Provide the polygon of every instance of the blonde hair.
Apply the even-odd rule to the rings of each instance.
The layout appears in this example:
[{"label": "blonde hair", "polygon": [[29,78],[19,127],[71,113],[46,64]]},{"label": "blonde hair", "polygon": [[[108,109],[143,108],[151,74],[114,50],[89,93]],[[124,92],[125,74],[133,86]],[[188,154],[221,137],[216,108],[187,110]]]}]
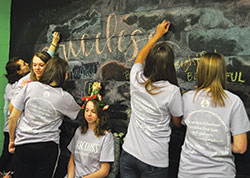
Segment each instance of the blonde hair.
[{"label": "blonde hair", "polygon": [[226,66],[224,58],[224,56],[220,54],[216,53],[207,53],[201,57],[197,68],[197,81],[196,92],[194,98],[198,92],[202,90],[206,90],[207,91],[207,95],[211,95],[212,103],[215,107],[218,106],[225,106],[225,101],[224,101],[227,97],[226,93],[225,93],[224,89],[226,89]]},{"label": "blonde hair", "polygon": [[40,58],[45,64],[49,61],[50,58],[51,60],[51,57],[48,53],[44,51],[42,51],[35,53],[35,54],[31,61],[31,65],[30,69],[31,67],[30,74],[30,79],[33,81],[38,81],[38,80],[35,73],[34,74],[33,65],[33,58],[36,56]]}]

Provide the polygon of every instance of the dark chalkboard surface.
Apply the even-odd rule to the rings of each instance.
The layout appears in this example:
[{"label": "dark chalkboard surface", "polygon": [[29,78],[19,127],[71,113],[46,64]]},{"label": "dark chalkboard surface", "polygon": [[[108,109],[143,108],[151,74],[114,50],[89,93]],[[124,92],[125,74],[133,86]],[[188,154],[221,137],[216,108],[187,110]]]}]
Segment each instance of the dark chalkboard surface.
[{"label": "dark chalkboard surface", "polygon": [[[250,117],[250,75],[249,71],[250,59],[250,2],[246,0],[121,0],[45,0],[41,1],[31,0],[12,0],[11,27],[11,43],[10,56],[21,56],[29,62],[35,51],[43,50],[47,48],[52,38],[51,34],[55,31],[61,32],[61,41],[57,53],[68,61],[70,66],[69,80],[66,88],[81,105],[81,97],[90,93],[92,83],[97,80],[101,81],[103,88],[102,93],[106,102],[110,104],[110,120],[113,132],[125,132],[129,121],[128,112],[130,108],[129,101],[129,72],[135,58],[139,51],[153,34],[156,27],[164,18],[172,22],[171,31],[161,39],[166,41],[173,47],[176,58],[176,66],[179,84],[183,90],[193,89],[195,82],[196,60],[202,53],[215,50],[225,55],[227,66],[228,89],[239,96],[243,101]],[[174,127],[170,147],[170,177],[176,177],[179,155],[185,132],[184,128],[178,129]],[[63,151],[56,177],[61,177],[65,172],[68,156],[65,147],[70,139],[77,125],[66,118],[62,127],[61,144]],[[243,155],[236,155],[237,173],[237,178],[250,177],[250,149]]]}]

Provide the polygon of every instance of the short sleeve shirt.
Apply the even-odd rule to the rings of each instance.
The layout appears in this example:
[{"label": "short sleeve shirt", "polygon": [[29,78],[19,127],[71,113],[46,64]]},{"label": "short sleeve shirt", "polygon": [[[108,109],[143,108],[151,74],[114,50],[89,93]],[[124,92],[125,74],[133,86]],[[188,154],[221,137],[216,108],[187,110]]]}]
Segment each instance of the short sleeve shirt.
[{"label": "short sleeve shirt", "polygon": [[96,171],[100,169],[101,164],[99,163],[104,162],[113,162],[114,160],[114,142],[112,133],[108,132],[106,132],[104,136],[102,136],[96,137],[93,130],[89,130],[84,134],[81,133],[81,128],[79,127],[76,131],[74,136],[68,146],[68,148],[73,155],[74,155],[75,171],[75,178],[82,177],[83,177]]},{"label": "short sleeve shirt", "polygon": [[30,77],[30,73],[29,73],[20,79],[18,81],[15,87],[13,98],[17,95],[18,95],[18,94],[21,90],[23,88],[22,85],[24,81],[31,81]]},{"label": "short sleeve shirt", "polygon": [[39,82],[32,82],[25,85],[24,87],[19,93],[12,101],[13,106],[18,110],[23,112],[21,116],[19,117],[19,121],[17,126],[16,131],[15,145],[19,145],[28,143],[41,142],[53,141],[58,144],[59,142],[59,135],[60,131],[59,128],[62,123],[63,117],[64,115],[72,119],[76,118],[80,110],[80,107],[69,93],[64,91],[61,87],[52,87],[48,85],[43,84]]},{"label": "short sleeve shirt", "polygon": [[240,98],[228,91],[225,91],[228,97],[225,100],[225,107],[219,107],[221,106],[214,107],[211,103],[211,97],[207,96],[207,93],[201,91],[196,95],[194,100],[195,91],[191,91],[183,94],[184,110],[183,123],[187,126],[187,130],[185,140],[182,149],[178,177],[181,178],[191,177],[202,178],[216,177],[221,178],[235,178],[235,166],[231,146],[231,137],[240,134],[248,132],[250,129],[250,123],[244,106]]},{"label": "short sleeve shirt", "polygon": [[9,118],[8,118],[10,114],[8,108],[8,106],[14,94],[15,88],[17,84],[17,82],[13,83],[15,84],[9,84],[9,83],[6,85],[4,97],[5,106],[4,113],[5,111],[4,115],[5,113],[5,119],[4,132],[9,132]]},{"label": "short sleeve shirt", "polygon": [[161,89],[155,90],[159,94],[152,95],[148,93],[145,89],[145,87],[142,83],[148,79],[143,75],[143,67],[141,63],[137,63],[133,65],[130,74],[130,84],[131,106],[131,116],[129,124],[128,129],[123,146],[123,149],[127,152],[143,162],[153,166],[160,167],[168,167],[168,150],[170,138],[171,130],[169,124],[171,120],[172,116],[179,117],[183,115],[183,109],[181,95],[179,87],[171,84],[167,81],[158,81],[153,84]]}]

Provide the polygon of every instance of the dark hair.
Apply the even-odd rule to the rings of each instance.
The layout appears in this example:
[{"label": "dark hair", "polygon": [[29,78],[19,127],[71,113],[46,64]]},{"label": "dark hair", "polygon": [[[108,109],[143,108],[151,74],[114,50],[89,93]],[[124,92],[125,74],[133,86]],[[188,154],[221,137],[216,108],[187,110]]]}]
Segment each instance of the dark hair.
[{"label": "dark hair", "polygon": [[56,82],[56,86],[63,87],[65,81],[66,73],[68,72],[69,66],[68,68],[68,63],[63,59],[59,57],[55,56],[52,59],[47,62],[46,67],[39,81],[42,83],[50,85],[49,84],[53,83],[51,82]]},{"label": "dark hair", "polygon": [[178,85],[174,63],[174,54],[172,48],[168,46],[166,42],[160,42],[156,44],[150,49],[150,50],[145,60],[144,73],[144,74],[148,79],[144,84],[147,91],[151,94],[156,94],[151,92],[157,89],[157,87],[153,86],[153,83],[161,80],[165,80],[170,82],[170,83],[175,85],[178,86]]},{"label": "dark hair", "polygon": [[21,59],[18,57],[14,57],[10,59],[9,60],[7,63],[5,69],[6,67],[7,74],[5,74],[6,79],[7,77],[8,83],[12,84],[19,80],[19,79],[23,77],[23,75],[21,74],[19,74],[16,72],[20,70],[20,65],[16,63]]},{"label": "dark hair", "polygon": [[[88,102],[92,101],[94,105],[95,110],[97,114],[98,119],[97,119],[96,123],[96,127],[94,131],[96,136],[98,137],[104,135],[105,135],[105,131],[110,131],[107,129],[109,129],[107,121],[107,116],[105,112],[104,110],[103,112],[103,106],[102,108],[101,103],[100,101],[96,99],[93,99],[86,102],[83,114],[85,114],[86,106]],[[88,128],[88,124],[85,118],[85,116],[81,124],[81,133],[84,134],[87,132]]]},{"label": "dark hair", "polygon": [[37,79],[35,74],[33,70],[33,58],[36,56],[40,58],[45,64],[49,61],[50,58],[51,60],[51,56],[49,55],[50,54],[44,51],[42,51],[35,53],[35,54],[32,59],[31,62],[30,73],[30,77],[32,81],[37,81]]}]

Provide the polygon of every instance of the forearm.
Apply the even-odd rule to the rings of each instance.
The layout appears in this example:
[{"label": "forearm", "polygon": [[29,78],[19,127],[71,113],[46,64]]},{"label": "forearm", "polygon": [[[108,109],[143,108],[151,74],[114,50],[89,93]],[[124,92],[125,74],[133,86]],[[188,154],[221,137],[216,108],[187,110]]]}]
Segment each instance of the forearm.
[{"label": "forearm", "polygon": [[147,43],[142,49],[137,56],[136,59],[135,63],[140,63],[142,64],[147,56],[150,50],[158,40],[161,36],[159,34],[155,34]]},{"label": "forearm", "polygon": [[139,63],[143,64],[143,63],[147,56],[150,50],[158,40],[158,39],[166,33],[167,33],[168,30],[170,25],[170,22],[168,22],[164,20],[162,23],[157,26],[157,30],[155,35],[149,40],[139,53],[136,58],[135,63]]},{"label": "forearm", "polygon": [[74,157],[72,153],[68,164],[68,171],[67,178],[74,178],[75,166],[74,161]]},{"label": "forearm", "polygon": [[10,142],[14,142],[15,136],[15,131],[17,126],[17,122],[21,112],[17,110],[14,108],[11,113],[10,117],[9,118],[9,136]]},{"label": "forearm", "polygon": [[52,41],[48,50],[48,53],[52,56],[50,57],[54,56],[58,43],[60,39],[59,33],[58,32],[54,32]]},{"label": "forearm", "polygon": [[95,172],[83,177],[84,178],[104,178],[108,175],[110,168],[110,164],[108,163],[101,163],[101,168]]},{"label": "forearm", "polygon": [[241,154],[245,153],[245,152],[247,149],[247,134],[245,133],[241,134],[238,135],[234,136],[233,137],[233,142],[231,146],[232,146],[232,152]]}]

